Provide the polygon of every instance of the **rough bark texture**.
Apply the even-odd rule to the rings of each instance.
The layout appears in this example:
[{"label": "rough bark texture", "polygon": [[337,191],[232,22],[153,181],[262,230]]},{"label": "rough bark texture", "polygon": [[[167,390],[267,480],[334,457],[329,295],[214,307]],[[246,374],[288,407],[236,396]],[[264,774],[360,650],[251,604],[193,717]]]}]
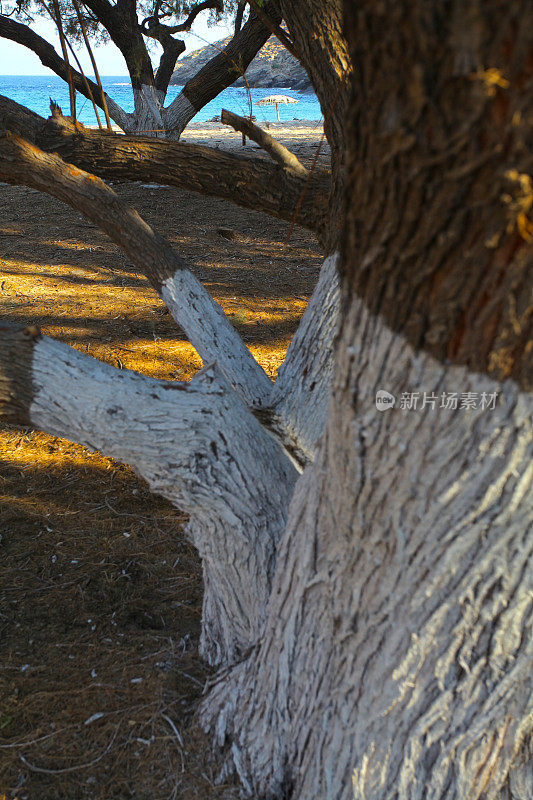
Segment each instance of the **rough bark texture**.
[{"label": "rough bark texture", "polygon": [[275,425],[287,438],[292,439],[305,458],[312,459],[324,430],[331,391],[333,372],[333,346],[339,315],[339,300],[338,259],[335,254],[324,261],[316,287],[297,331],[288,349],[284,363],[279,370],[269,403]]},{"label": "rough bark texture", "polygon": [[[320,455],[297,484],[287,529],[281,542],[265,632],[253,657],[220,680],[205,702],[201,719],[222,746],[231,744],[231,760],[250,792],[259,797],[354,798],[361,800],[495,797],[519,749],[532,730],[533,626],[533,403],[510,382],[503,386],[459,367],[444,367],[427,355],[415,354],[403,337],[393,333],[355,301],[343,328],[334,398]],[[425,392],[438,397],[436,408],[377,411],[374,398],[378,389]],[[438,408],[443,392],[499,393],[495,410]]]},{"label": "rough bark texture", "polygon": [[347,231],[345,266],[355,292],[364,299],[369,309],[382,315],[392,329],[403,332],[414,347],[423,347],[440,360],[449,359],[502,380],[510,376],[530,391],[533,387],[533,355],[530,342],[533,323],[533,226],[527,217],[533,205],[533,5],[513,1],[503,14],[501,3],[469,1],[463,4],[423,3],[365,5],[347,18],[353,29],[353,57],[359,65],[354,74],[351,139],[356,143],[349,166],[350,219]]},{"label": "rough bark texture", "polygon": [[34,391],[31,366],[31,359],[35,337],[39,335],[37,330],[15,328],[2,323],[0,327],[0,336],[2,347],[2,356],[0,362],[0,416],[12,423],[26,425],[30,424],[29,413],[29,408]]},{"label": "rough bark texture", "polygon": [[[261,797],[385,800],[529,799],[533,785],[533,403],[531,395],[531,273],[529,160],[531,84],[532,7],[516,2],[503,19],[499,3],[391,3],[344,4],[356,68],[351,111],[348,211],[343,251],[342,323],[337,352],[336,376],[326,432],[317,459],[298,482],[280,549],[264,634],[250,659],[216,681],[200,717],[227,756],[226,769],[236,769],[249,793]],[[378,390],[396,394],[395,409],[377,410]],[[402,393],[419,393],[418,409],[402,408]]]},{"label": "rough bark texture", "polygon": [[45,122],[44,118],[29,109],[0,94],[0,131],[4,132],[8,131],[16,135],[26,139],[32,143],[36,143],[39,134]]},{"label": "rough bark texture", "polygon": [[202,558],[205,584],[201,651],[210,664],[232,663],[254,644],[262,626],[276,559],[276,546],[285,525],[287,511],[297,472],[281,444],[264,429],[216,368],[208,366],[189,383],[157,381],[126,370],[117,370],[60,343],[31,332],[0,328],[2,355],[0,359],[0,411],[12,421],[25,423],[105,452],[131,465],[148,483],[153,491],[166,497],[190,514],[189,533]]},{"label": "rough bark texture", "polygon": [[327,253],[337,249],[342,227],[342,211],[344,192],[346,139],[345,119],[350,96],[351,76],[351,64],[346,41],[342,28],[342,0],[280,0],[280,9],[301,62],[310,78],[320,103],[324,120],[324,129],[330,145],[333,177],[327,214],[328,232]]}]

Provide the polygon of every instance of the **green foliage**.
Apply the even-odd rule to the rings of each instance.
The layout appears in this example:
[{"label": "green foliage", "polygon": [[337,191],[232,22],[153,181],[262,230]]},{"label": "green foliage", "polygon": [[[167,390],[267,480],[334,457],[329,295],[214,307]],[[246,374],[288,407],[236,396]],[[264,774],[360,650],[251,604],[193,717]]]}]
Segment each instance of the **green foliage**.
[{"label": "green foliage", "polygon": [[[3,14],[11,15],[19,21],[28,24],[34,21],[37,16],[50,19],[53,12],[52,4],[48,1],[44,3],[39,0],[17,0],[17,2],[8,2],[3,4]],[[63,28],[71,44],[83,42],[82,33],[74,7],[69,0],[58,0]],[[88,35],[95,44],[108,41],[109,37],[108,33],[92,13],[80,3],[80,9],[85,27]]]},{"label": "green foliage", "polygon": [[[15,18],[19,21],[30,25],[36,17],[51,18],[48,9],[53,12],[51,3],[47,0],[10,0],[2,3],[2,13]],[[182,23],[188,16],[196,4],[190,0],[170,0],[161,5],[160,9],[161,21],[165,24],[170,26]],[[69,40],[73,44],[83,42],[82,33],[75,10],[70,0],[58,0],[64,30]],[[96,44],[109,41],[109,35],[105,28],[92,12],[80,3],[80,8],[88,36]],[[213,25],[223,20],[232,18],[235,14],[237,8],[238,0],[224,0],[222,12],[214,9],[208,11],[208,24]],[[139,22],[154,15],[156,10],[156,0],[137,0],[137,13]]]}]

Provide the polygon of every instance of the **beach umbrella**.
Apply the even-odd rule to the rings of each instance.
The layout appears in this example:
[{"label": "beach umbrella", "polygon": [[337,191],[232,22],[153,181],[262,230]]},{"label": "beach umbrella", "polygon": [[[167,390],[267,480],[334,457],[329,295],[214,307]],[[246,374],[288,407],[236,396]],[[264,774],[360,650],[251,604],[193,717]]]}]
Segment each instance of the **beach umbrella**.
[{"label": "beach umbrella", "polygon": [[255,103],[255,104],[259,106],[266,105],[276,105],[277,118],[279,121],[279,104],[299,103],[299,100],[289,96],[281,95],[270,95]]}]

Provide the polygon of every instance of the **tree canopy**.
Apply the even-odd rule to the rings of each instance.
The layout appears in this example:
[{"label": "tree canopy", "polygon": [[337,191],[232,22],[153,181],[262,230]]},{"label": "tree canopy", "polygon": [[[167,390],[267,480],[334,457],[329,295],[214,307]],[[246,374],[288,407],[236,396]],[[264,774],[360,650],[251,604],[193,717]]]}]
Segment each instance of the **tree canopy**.
[{"label": "tree canopy", "polygon": [[[245,5],[231,0],[202,0],[197,3],[166,3],[160,0],[121,0],[114,4],[107,0],[87,0],[82,5],[75,0],[22,0],[4,5],[0,18],[0,36],[19,43],[35,52],[44,64],[71,85],[71,106],[74,111],[73,91],[78,91],[103,109],[126,132],[149,135],[162,134],[178,138],[185,126],[203,106],[244,73],[248,65],[269,37],[273,26],[279,26],[281,18],[273,1],[251,10],[243,23]],[[169,82],[178,57],[185,51],[185,44],[178,34],[190,30],[200,14],[207,14],[210,21],[233,18],[235,34],[229,42],[184,88],[167,108],[164,104]],[[88,42],[91,37],[95,41],[111,40],[123,55],[133,89],[135,108],[134,113],[127,113],[95,83],[80,73],[71,62],[77,59],[72,43]],[[37,15],[51,17],[57,24],[62,46],[62,55],[58,54],[52,45],[32,30],[31,23]],[[151,52],[156,44],[162,49],[156,70],[152,63]]]}]

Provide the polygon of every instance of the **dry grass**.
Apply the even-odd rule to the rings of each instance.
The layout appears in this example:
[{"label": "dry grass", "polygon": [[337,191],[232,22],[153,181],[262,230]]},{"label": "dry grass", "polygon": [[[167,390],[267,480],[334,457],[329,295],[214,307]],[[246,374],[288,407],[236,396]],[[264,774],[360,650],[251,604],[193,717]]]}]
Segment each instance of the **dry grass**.
[{"label": "dry grass", "polygon": [[[127,798],[215,798],[234,796],[234,788],[215,785],[217,764],[207,765],[205,744],[191,721],[208,674],[197,653],[202,594],[201,567],[196,553],[184,535],[185,517],[167,502],[150,494],[145,484],[126,467],[71,443],[30,430],[0,429],[0,797],[22,800],[59,800]],[[158,378],[188,380],[199,367],[200,361],[147,283],[103,235],[69,209],[29,189],[0,187],[0,299],[2,316],[19,323],[38,322],[47,333],[117,367],[135,369]],[[288,249],[281,246],[288,226],[258,215],[171,189],[152,190],[123,185],[117,190],[163,233],[169,237],[224,308],[268,373],[274,376],[315,281],[320,259],[311,235],[298,231]],[[220,224],[238,232],[231,242],[216,233]]]}]

